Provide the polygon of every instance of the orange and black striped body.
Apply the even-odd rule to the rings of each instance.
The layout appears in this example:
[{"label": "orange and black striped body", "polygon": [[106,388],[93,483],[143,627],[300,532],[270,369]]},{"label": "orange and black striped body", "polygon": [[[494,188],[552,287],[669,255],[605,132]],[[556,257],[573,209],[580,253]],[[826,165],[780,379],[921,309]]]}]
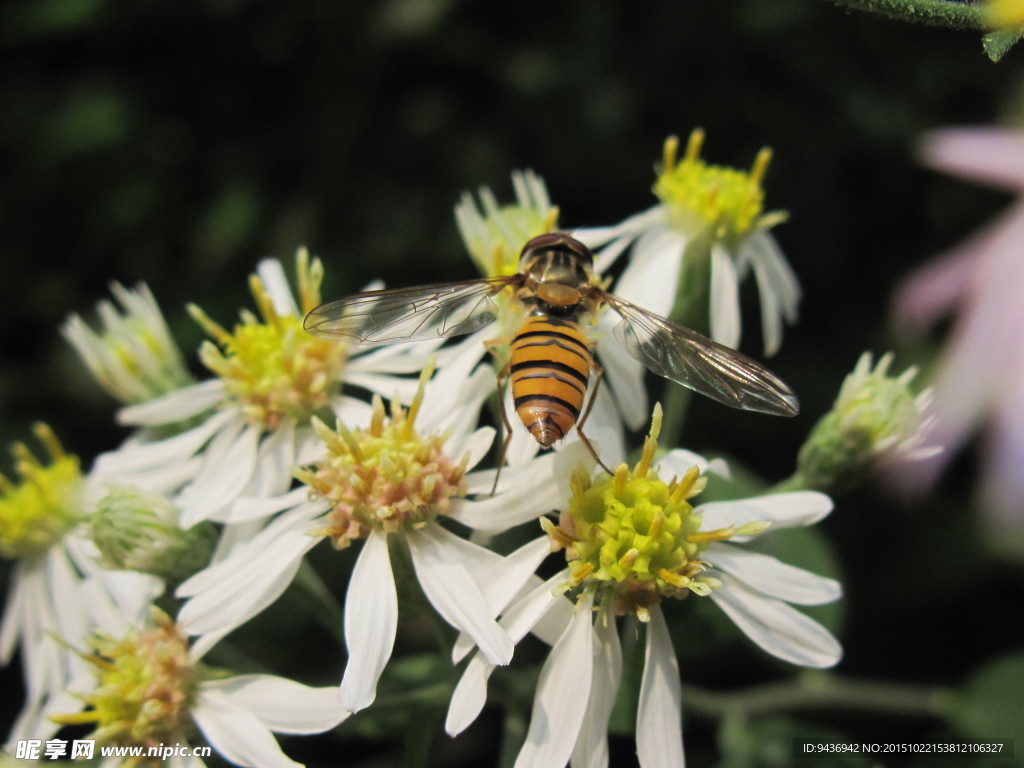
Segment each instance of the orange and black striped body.
[{"label": "orange and black striped body", "polygon": [[539,313],[530,316],[517,333],[511,345],[509,368],[514,406],[517,414],[537,442],[546,448],[565,436],[578,420],[583,406],[593,362],[588,345],[578,324],[570,318],[561,318]]}]

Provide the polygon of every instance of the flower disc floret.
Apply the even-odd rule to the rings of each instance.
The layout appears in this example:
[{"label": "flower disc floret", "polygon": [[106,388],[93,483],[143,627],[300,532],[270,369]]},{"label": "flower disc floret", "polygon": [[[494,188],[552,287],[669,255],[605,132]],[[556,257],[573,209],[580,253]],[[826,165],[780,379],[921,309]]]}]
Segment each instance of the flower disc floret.
[{"label": "flower disc floret", "polygon": [[598,593],[602,605],[609,605],[616,614],[632,613],[645,622],[649,617],[648,608],[666,597],[684,598],[691,592],[705,596],[718,586],[718,580],[701,574],[707,566],[700,555],[710,542],[729,538],[739,532],[733,528],[701,532],[702,518],[688,501],[702,490],[707,482],[693,466],[683,476],[664,483],[652,466],[661,424],[661,406],[656,406],[651,429],[640,459],[632,469],[622,463],[612,476],[602,475],[594,482],[587,471],[577,470],[572,480],[572,496],[557,525],[544,518],[542,524],[556,549],[565,549],[571,576],[568,588],[592,589]]},{"label": "flower disc floret", "polygon": [[766,229],[780,219],[781,214],[762,215],[764,200],[762,182],[771,159],[771,151],[765,147],[759,152],[749,173],[729,167],[708,164],[699,156],[705,135],[701,129],[691,132],[683,159],[677,159],[679,142],[677,137],[668,137],[664,149],[664,166],[654,186],[654,192],[666,207],[672,225],[693,236],[703,234],[734,247],[756,229]]},{"label": "flower disc floret", "polygon": [[191,728],[190,710],[199,680],[199,669],[189,660],[187,639],[169,616],[154,608],[152,612],[154,627],[145,631],[133,630],[120,639],[97,633],[90,639],[91,651],[80,655],[95,667],[97,682],[95,690],[80,696],[89,708],[80,713],[55,716],[54,720],[65,725],[94,724],[95,729],[89,736],[106,745],[137,746],[147,748],[181,740],[184,731]]},{"label": "flower disc floret", "polygon": [[306,420],[314,413],[328,406],[338,390],[347,350],[344,344],[308,335],[302,328],[302,317],[320,303],[320,285],[324,270],[319,259],[310,261],[306,250],[301,248],[296,259],[299,287],[299,307],[301,315],[280,313],[274,305],[267,287],[257,274],[250,277],[250,288],[260,312],[260,318],[249,312],[242,312],[242,321],[230,332],[212,320],[198,307],[190,304],[189,311],[217,343],[206,341],[199,352],[203,364],[223,380],[228,397],[241,406],[249,423],[273,429],[284,419]]},{"label": "flower disc floret", "polygon": [[46,424],[37,424],[34,428],[35,434],[49,454],[50,462],[44,465],[23,443],[16,443],[11,448],[19,481],[15,482],[0,474],[0,556],[13,559],[38,557],[47,551],[81,520],[83,513],[81,506],[82,478],[78,457],[65,453],[54,432]]},{"label": "flower disc floret", "polygon": [[479,205],[467,191],[455,207],[456,221],[466,247],[481,273],[488,277],[513,275],[518,271],[520,251],[531,238],[556,229],[559,211],[551,202],[544,180],[533,171],[513,172],[512,177],[516,203],[501,206],[490,188],[484,187],[479,190]]},{"label": "flower disc floret", "polygon": [[424,386],[433,369],[432,364],[424,372],[415,398],[408,411],[393,401],[389,419],[380,396],[374,398],[371,422],[367,429],[352,431],[340,423],[333,430],[318,419],[313,420],[314,428],[327,447],[327,455],[308,469],[296,470],[296,477],[311,488],[314,496],[322,498],[331,505],[319,534],[332,538],[335,548],[345,548],[355,539],[364,538],[374,529],[390,533],[423,527],[450,509],[453,498],[465,493],[464,480],[468,456],[457,462],[443,452],[446,435],[419,435],[415,428],[415,418],[422,402]]}]

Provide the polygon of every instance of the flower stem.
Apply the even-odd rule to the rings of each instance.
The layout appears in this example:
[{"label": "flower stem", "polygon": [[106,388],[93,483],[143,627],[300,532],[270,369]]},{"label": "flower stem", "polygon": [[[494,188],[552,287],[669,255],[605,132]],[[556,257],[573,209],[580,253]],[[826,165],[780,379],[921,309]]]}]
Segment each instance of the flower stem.
[{"label": "flower stem", "polygon": [[[687,244],[682,260],[676,296],[669,318],[674,322],[707,335],[710,329],[709,317],[710,295],[711,243],[707,237],[699,237]],[[673,382],[667,382],[663,398],[663,434],[670,440],[678,440],[683,428],[686,413],[692,399],[691,391]]]},{"label": "flower stem", "polygon": [[844,6],[910,22],[944,26],[956,29],[981,30],[987,28],[982,7],[950,0],[830,0],[838,5]]},{"label": "flower stem", "polygon": [[748,717],[788,710],[829,709],[837,711],[859,711],[910,717],[943,717],[949,713],[953,694],[950,690],[936,686],[917,685],[846,679],[827,672],[808,672],[794,680],[763,685],[728,693],[713,692],[690,686],[684,686],[684,697],[688,709],[707,717],[742,716]]},{"label": "flower stem", "polygon": [[343,627],[343,613],[340,605],[332,592],[326,586],[317,572],[307,561],[303,560],[296,575],[294,583],[303,595],[307,598],[313,613],[321,624],[339,643],[344,644]]},{"label": "flower stem", "polygon": [[404,606],[414,611],[423,622],[436,644],[437,650],[442,657],[448,655],[455,639],[455,633],[451,626],[447,624],[434,608],[420,586],[407,541],[403,536],[388,536],[389,551],[399,600],[400,610]]}]

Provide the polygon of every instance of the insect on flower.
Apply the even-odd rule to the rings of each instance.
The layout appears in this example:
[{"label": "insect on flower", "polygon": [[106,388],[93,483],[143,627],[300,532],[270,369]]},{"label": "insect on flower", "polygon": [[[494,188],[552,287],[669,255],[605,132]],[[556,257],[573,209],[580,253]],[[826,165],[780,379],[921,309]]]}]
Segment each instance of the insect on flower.
[{"label": "insect on flower", "polygon": [[[308,313],[303,327],[312,334],[367,345],[452,337],[471,333],[496,320],[499,310],[494,298],[508,288],[528,316],[511,341],[511,356],[498,375],[499,386],[510,376],[515,411],[536,441],[546,449],[576,426],[580,438],[600,465],[604,466],[582,430],[604,373],[592,356],[593,344],[585,335],[580,322],[595,322],[598,310],[605,304],[622,317],[614,333],[630,354],[655,373],[731,407],[790,417],[798,412],[798,400],[790,388],[766,368],[746,356],[603,290],[593,270],[593,255],[587,247],[567,234],[554,232],[535,237],[524,246],[516,275],[362,293],[323,304]],[[591,373],[596,380],[585,409],[584,402]],[[506,429],[505,450],[511,437],[511,426],[503,410]]]}]

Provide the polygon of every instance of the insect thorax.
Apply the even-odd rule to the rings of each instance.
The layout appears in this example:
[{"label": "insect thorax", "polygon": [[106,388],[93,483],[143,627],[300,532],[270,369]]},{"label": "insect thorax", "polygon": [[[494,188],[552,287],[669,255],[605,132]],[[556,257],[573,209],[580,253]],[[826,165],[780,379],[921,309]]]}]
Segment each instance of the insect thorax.
[{"label": "insect thorax", "polygon": [[520,261],[520,272],[525,278],[525,291],[537,310],[544,313],[563,316],[577,313],[586,307],[580,306],[588,296],[595,281],[592,269],[593,260],[590,251],[582,244],[567,235],[559,233],[551,233],[534,238],[524,247]]}]

